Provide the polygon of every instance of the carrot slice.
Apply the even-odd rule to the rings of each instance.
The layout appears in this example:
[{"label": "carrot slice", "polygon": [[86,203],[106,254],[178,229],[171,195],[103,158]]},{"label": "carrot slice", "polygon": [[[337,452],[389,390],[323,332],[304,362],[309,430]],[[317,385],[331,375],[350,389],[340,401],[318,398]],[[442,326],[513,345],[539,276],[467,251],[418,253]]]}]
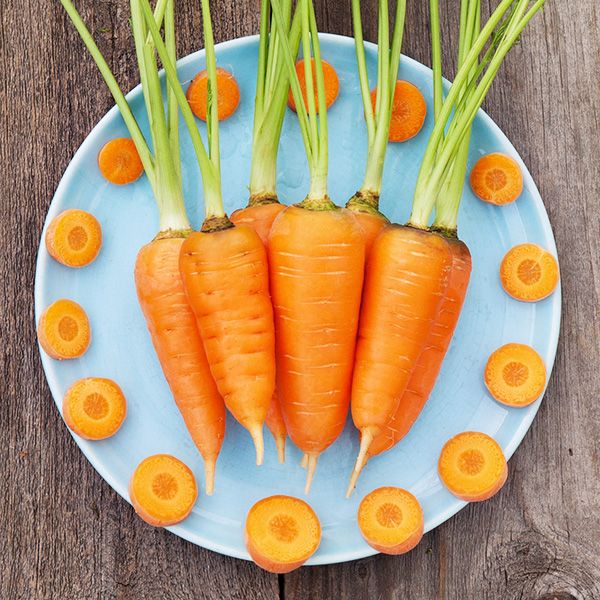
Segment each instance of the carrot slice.
[{"label": "carrot slice", "polygon": [[[408,81],[398,80],[395,85],[389,134],[389,141],[394,142],[403,142],[417,135],[422,128],[425,120],[427,109],[426,102],[423,95],[417,87]],[[375,111],[377,92],[377,88],[374,88],[371,93],[371,99],[374,112]]]},{"label": "carrot slice", "polygon": [[357,520],[362,535],[370,546],[382,553],[397,555],[406,553],[416,547],[422,538],[424,530],[424,517],[422,508],[415,496],[406,490],[395,487],[382,487],[372,491],[364,497],[359,506]]},{"label": "carrot slice", "polygon": [[287,573],[301,566],[318,548],[321,538],[321,527],[318,517],[309,504],[298,498],[282,495],[275,495],[263,499],[254,504],[247,515],[245,527],[245,543],[250,556],[257,565],[272,573]]},{"label": "carrot slice", "polygon": [[115,434],[121,426],[126,416],[126,399],[120,387],[113,380],[102,378],[92,377],[78,380],[67,390],[63,402],[63,416],[67,425],[74,433],[86,439],[95,440],[105,439]]},{"label": "carrot slice", "polygon": [[196,481],[193,473],[183,462],[173,456],[165,454],[157,454],[144,459],[135,470],[129,483],[129,493],[131,501],[137,514],[145,521],[151,525],[158,527],[173,525],[185,519],[190,513],[196,501],[198,493]]},{"label": "carrot slice", "polygon": [[[230,117],[237,109],[240,101],[240,92],[238,84],[233,74],[222,68],[217,68],[217,111],[219,120],[224,120]],[[199,72],[189,85],[186,96],[193,113],[203,121],[207,121],[208,91],[208,74],[206,70]]]},{"label": "carrot slice", "polygon": [[124,185],[136,181],[142,174],[144,169],[135,144],[131,138],[118,138],[110,141],[105,144],[100,151],[98,157],[98,165],[101,172],[105,179],[114,184],[119,185]]},{"label": "carrot slice", "polygon": [[83,308],[74,301],[67,299],[61,299],[48,306],[41,315],[38,325],[37,332],[40,345],[49,356],[58,360],[78,358],[84,354],[89,346],[91,339],[91,330],[88,318]]},{"label": "carrot slice", "polygon": [[57,262],[69,267],[83,267],[93,262],[98,255],[102,244],[102,231],[99,221],[91,214],[81,209],[68,209],[56,216],[51,222],[46,232],[45,241],[48,252]]},{"label": "carrot slice", "polygon": [[559,277],[559,270],[557,261],[551,253],[536,244],[529,243],[514,246],[504,257],[500,267],[500,277],[503,288],[509,295],[518,300],[528,302],[533,302],[541,300],[552,294],[558,285]]},{"label": "carrot slice", "polygon": [[494,439],[484,433],[467,431],[460,433],[447,441],[442,450],[438,463],[438,472],[441,479],[444,484],[452,494],[466,501],[481,501],[489,499],[499,491],[506,481],[508,473],[507,464],[502,449]]},{"label": "carrot slice", "polygon": [[483,201],[496,205],[504,205],[514,202],[520,195],[523,189],[523,177],[518,163],[510,156],[500,153],[492,153],[482,157],[475,163],[470,175],[470,185],[475,195]]},{"label": "carrot slice", "polygon": [[[335,101],[339,94],[340,87],[338,75],[334,67],[325,61],[322,61],[323,74],[324,78],[326,107],[329,108]],[[307,97],[305,73],[305,62],[303,58],[296,62],[296,69],[305,105],[307,107]],[[316,68],[314,59],[311,59],[312,71],[315,96],[315,103],[316,111],[318,114],[318,101],[316,85]],[[292,110],[296,111],[296,105],[291,88],[288,95],[288,105]]]},{"label": "carrot slice", "polygon": [[515,343],[509,343],[499,348],[491,354],[486,364],[484,378],[486,386],[493,397],[498,401],[509,406],[518,407],[527,406],[536,401],[544,391],[546,380],[546,368],[540,355],[531,346]]}]

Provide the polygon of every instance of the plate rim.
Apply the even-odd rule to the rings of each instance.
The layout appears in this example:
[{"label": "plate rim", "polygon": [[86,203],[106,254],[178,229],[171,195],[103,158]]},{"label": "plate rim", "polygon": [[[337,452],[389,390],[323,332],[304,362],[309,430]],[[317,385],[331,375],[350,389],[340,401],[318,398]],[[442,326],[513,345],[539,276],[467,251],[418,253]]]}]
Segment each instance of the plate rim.
[{"label": "plate rim", "polygon": [[[94,126],[77,149],[66,167],[48,207],[41,234],[37,254],[34,285],[35,327],[43,309],[41,305],[41,291],[45,281],[45,265],[51,259],[45,250],[44,237],[49,223],[52,205],[64,195],[72,169],[76,169],[87,148],[95,143],[105,122],[113,118],[120,109],[114,104]],[[543,393],[530,412],[526,413],[503,450],[508,461],[523,440],[536,416],[547,389],[555,362],[559,338],[562,314],[562,300],[561,280],[553,294],[552,319],[548,332],[548,347],[550,360],[546,385]],[[477,115],[492,132],[503,140],[506,148],[521,167],[525,185],[530,192],[535,211],[541,222],[541,227],[547,246],[560,263],[551,223],[538,188],[522,158],[506,134],[482,108]],[[103,480],[131,506],[126,486],[120,485],[89,442],[79,437],[66,427],[71,436],[83,454]],[[250,560],[249,555],[235,547],[220,543],[193,532],[184,526],[184,523],[164,528],[185,540],[209,550],[238,559]],[[355,550],[320,555],[318,552],[307,561],[306,566],[334,564],[356,560],[379,554],[376,550],[366,545]],[[62,401],[59,391],[59,383],[52,367],[54,361],[44,353],[38,342],[38,348],[46,381],[61,419],[62,413],[59,407]],[[446,509],[439,512],[431,519],[426,522],[424,533],[431,531],[455,515],[469,503],[456,498]],[[253,45],[260,37],[254,34],[221,42],[215,46],[217,52],[221,49]],[[354,38],[334,33],[319,33],[319,39],[328,40],[336,44],[354,46]],[[401,63],[407,63],[430,78],[433,70],[417,60],[402,54]],[[203,57],[206,50],[200,49],[177,60],[177,70]],[[141,93],[141,84],[137,84],[125,96],[129,102]],[[365,40],[365,49],[377,52],[377,44]],[[449,81],[444,78],[444,85],[450,85]],[[165,78],[162,69],[159,77]]]}]

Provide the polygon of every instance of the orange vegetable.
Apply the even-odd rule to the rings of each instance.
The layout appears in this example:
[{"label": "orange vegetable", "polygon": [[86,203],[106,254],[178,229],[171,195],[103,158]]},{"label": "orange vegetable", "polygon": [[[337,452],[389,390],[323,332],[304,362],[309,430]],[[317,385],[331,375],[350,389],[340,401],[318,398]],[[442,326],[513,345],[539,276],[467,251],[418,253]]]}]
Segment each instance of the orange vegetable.
[{"label": "orange vegetable", "polygon": [[102,148],[98,156],[98,165],[101,172],[105,179],[114,184],[121,185],[131,183],[139,179],[143,172],[144,168],[135,144],[132,139],[126,138],[117,138],[106,143]]},{"label": "orange vegetable", "polygon": [[269,240],[269,257],[273,303],[277,336],[277,359],[278,387],[284,416],[290,437],[301,450],[309,455],[307,481],[308,492],[319,454],[335,441],[343,429],[347,416],[364,266],[364,243],[361,230],[352,214],[344,209],[314,210],[292,205],[284,211],[274,223]]},{"label": "orange vegetable", "polygon": [[395,487],[382,487],[372,491],[364,497],[359,506],[357,520],[361,533],[368,544],[378,551],[386,554],[397,555],[406,553],[416,547],[422,538],[424,530],[424,520],[423,511],[420,504],[413,494],[403,489]]},{"label": "orange vegetable", "polygon": [[304,500],[284,495],[276,495],[262,499],[252,506],[247,516],[245,526],[245,544],[252,559],[257,565],[270,572],[280,574],[289,572],[301,566],[318,548],[321,538],[321,528],[319,520],[312,508]]},{"label": "orange vegetable", "polygon": [[[234,75],[228,71],[222,68],[217,68],[217,94],[218,120],[224,120],[230,117],[237,109],[240,101],[240,90]],[[205,69],[197,74],[190,84],[186,93],[187,99],[194,114],[203,121],[207,121],[208,89],[208,74]]]},{"label": "orange vegetable", "polygon": [[[371,214],[367,212],[355,211],[353,212],[363,232],[365,243],[365,256],[368,258],[370,251],[375,240],[381,232],[390,223],[381,213],[377,214]],[[351,210],[353,210],[351,206],[347,206]]]},{"label": "orange vegetable", "polygon": [[367,454],[374,438],[380,434],[397,408],[399,401],[406,389],[415,365],[427,343],[449,280],[452,262],[452,255],[448,242],[440,235],[406,226],[390,225],[382,231],[373,244],[367,263],[352,385],[351,409],[354,423],[361,435],[360,450],[347,493],[351,493],[353,485],[367,458]]},{"label": "orange vegetable", "polygon": [[[334,103],[338,96],[340,87],[339,80],[337,73],[333,66],[325,61],[321,61],[322,63],[325,88],[325,101],[328,109]],[[307,97],[305,73],[305,60],[302,59],[296,62],[296,70],[299,80],[301,90],[305,105],[307,107]],[[288,105],[292,110],[296,111],[296,105],[292,91],[290,90],[288,96]],[[311,59],[313,81],[316,81],[316,67],[314,59]],[[316,113],[318,113],[318,100],[316,86],[315,84],[315,103]]]},{"label": "orange vegetable", "polygon": [[480,158],[473,167],[470,176],[470,182],[472,190],[477,197],[486,202],[497,205],[504,205],[514,202],[521,194],[523,187],[523,179],[520,167],[514,159],[507,155],[500,153],[491,153]]},{"label": "orange vegetable", "polygon": [[91,329],[87,315],[82,307],[74,301],[67,299],[60,299],[46,308],[40,317],[37,330],[39,343],[44,351],[51,357],[58,360],[78,358],[84,354],[88,348],[91,341]]},{"label": "orange vegetable", "polygon": [[268,237],[273,223],[276,217],[287,207],[276,200],[272,200],[265,202],[250,204],[245,208],[234,211],[230,217],[231,221],[236,225],[245,225],[253,229],[259,236],[265,246],[268,244]]},{"label": "orange vegetable", "polygon": [[55,260],[66,266],[73,267],[80,267],[90,264],[98,256],[102,243],[102,232],[100,224],[93,215],[83,210],[75,209],[68,209],[56,216],[51,222],[46,232],[45,241],[48,252]]},{"label": "orange vegetable", "polygon": [[500,268],[500,278],[504,290],[515,299],[527,302],[533,302],[541,300],[552,294],[558,285],[559,277],[558,263],[552,254],[536,244],[526,243],[514,247],[508,251],[502,261]]},{"label": "orange vegetable", "polygon": [[256,447],[257,464],[262,464],[264,450],[262,429],[275,388],[275,368],[273,312],[270,299],[266,250],[258,234],[247,226],[233,226],[226,217],[205,220],[203,231],[191,234],[181,247],[180,269],[189,302],[194,312],[214,379],[227,407],[238,421],[250,432]]},{"label": "orange vegetable", "polygon": [[166,237],[161,239],[156,239],[142,248],[138,255],[135,268],[135,280],[139,302],[145,317],[155,350],[175,401],[191,437],[204,459],[206,494],[212,494],[214,487],[215,467],[225,433],[225,407],[211,373],[194,315],[187,301],[179,269],[179,255],[184,241],[184,237]]},{"label": "orange vegetable", "polygon": [[[423,95],[417,87],[408,81],[398,80],[395,85],[389,133],[389,140],[392,142],[403,142],[417,135],[422,128],[424,123],[427,111],[427,106]],[[377,91],[377,87],[371,91],[371,100],[374,112],[375,110]]]},{"label": "orange vegetable", "polygon": [[491,354],[486,365],[484,377],[486,386],[493,397],[500,402],[509,406],[518,407],[526,406],[536,401],[543,392],[546,384],[546,371],[544,363],[540,355],[531,347],[523,344],[509,343],[499,348]]},{"label": "orange vegetable", "polygon": [[441,479],[444,484],[452,494],[466,501],[482,501],[490,498],[498,492],[504,484],[508,474],[507,463],[501,448],[495,440],[484,433],[467,431],[460,433],[448,440],[442,449],[438,463],[438,472]]},{"label": "orange vegetable", "polygon": [[62,406],[64,419],[68,427],[75,433],[81,437],[92,440],[98,440],[110,437],[118,431],[125,419],[127,410],[125,397],[120,387],[113,381],[109,379],[91,377],[78,380],[66,391]]},{"label": "orange vegetable", "polygon": [[417,361],[406,388],[394,413],[380,434],[375,437],[367,453],[370,457],[391,449],[408,433],[421,412],[433,389],[460,316],[471,274],[471,257],[467,245],[456,239],[448,239],[452,254],[452,266],[447,286],[436,317],[429,334],[430,343],[427,344]]},{"label": "orange vegetable", "polygon": [[158,527],[163,527],[176,524],[185,519],[191,512],[198,495],[196,483],[193,473],[185,464],[175,457],[167,454],[157,454],[144,459],[136,468],[130,481],[129,488],[130,499],[137,514],[149,524]]}]

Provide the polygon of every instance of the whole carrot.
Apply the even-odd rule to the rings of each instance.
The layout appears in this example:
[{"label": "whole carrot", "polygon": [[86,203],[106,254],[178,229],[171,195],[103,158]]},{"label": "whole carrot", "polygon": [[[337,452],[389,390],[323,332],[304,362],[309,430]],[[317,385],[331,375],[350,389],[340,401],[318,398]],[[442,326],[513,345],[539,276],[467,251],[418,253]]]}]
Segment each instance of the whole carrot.
[{"label": "whole carrot", "polygon": [[[178,112],[174,96],[170,90],[167,95],[167,114],[165,114],[157,64],[140,0],[132,1],[131,20],[138,61],[154,147],[153,156],[127,102],[101,53],[70,0],[60,0],[99,68],[121,112],[154,193],[160,213],[160,230],[155,239],[141,249],[136,260],[135,279],[138,298],[163,372],[190,434],[204,459],[207,494],[211,494],[214,487],[215,466],[225,433],[225,407],[211,374],[193,313],[186,299],[178,264],[181,246],[191,230],[184,208],[179,158]],[[155,16],[150,13],[153,27],[158,28],[164,19],[165,35],[169,60],[175,60],[174,10],[172,0],[158,3]]]},{"label": "whole carrot", "polygon": [[[200,232],[192,233],[181,246],[179,266],[187,297],[196,319],[213,377],[227,407],[234,416],[250,433],[255,444],[257,465],[263,463],[263,426],[275,388],[274,326],[269,291],[267,257],[263,243],[255,231],[245,226],[235,226],[223,212],[219,150],[218,107],[216,102],[210,102],[208,120],[208,154],[204,146],[172,61],[162,41],[147,0],[139,0],[143,6],[145,18],[166,72],[168,80],[189,130],[202,175],[206,217]],[[210,99],[217,96],[216,63],[209,4],[208,0],[201,0]]]},{"label": "whole carrot", "polygon": [[[304,56],[311,57],[311,45],[316,67],[316,86],[319,105],[318,117],[315,102],[315,87],[311,69],[304,69],[308,112],[304,103],[292,53],[287,43],[282,44],[292,91],[294,95],[311,175],[311,188],[305,200],[284,210],[273,224],[268,242],[271,284],[277,339],[277,383],[289,436],[308,457],[306,493],[310,488],[318,457],[340,434],[346,421],[364,266],[364,243],[360,228],[351,212],[336,207],[327,194],[327,114],[324,83],[314,10],[310,0],[300,0],[303,48]],[[278,0],[272,0],[275,23],[280,32],[284,30],[282,12]]]}]

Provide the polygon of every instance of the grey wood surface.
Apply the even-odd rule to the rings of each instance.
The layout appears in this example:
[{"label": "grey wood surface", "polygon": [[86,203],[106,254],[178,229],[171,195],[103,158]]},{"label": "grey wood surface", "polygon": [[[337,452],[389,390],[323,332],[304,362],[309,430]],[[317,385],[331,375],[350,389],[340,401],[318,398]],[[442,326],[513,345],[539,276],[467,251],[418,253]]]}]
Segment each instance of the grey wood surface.
[{"label": "grey wood surface", "polygon": [[[94,471],[72,440],[53,405],[37,354],[33,313],[34,266],[40,232],[53,192],[73,153],[113,102],[56,0],[0,0],[0,258],[1,263],[0,338],[2,345],[0,381],[0,472],[0,599],[95,599],[268,598],[323,599],[327,598],[490,599],[600,599],[600,394],[599,383],[600,203],[600,36],[596,0],[549,1],[506,62],[486,102],[486,109],[516,146],[540,188],[554,228],[561,261],[564,296],[562,332],[556,364],[545,400],[529,433],[511,461],[509,484],[490,502],[470,506],[426,537],[417,549],[405,557],[375,557],[342,565],[302,569],[286,577],[271,576],[250,564],[205,551],[166,532],[146,526]],[[127,0],[81,0],[77,3],[124,88],[137,84],[127,22]],[[257,32],[258,0],[213,0],[217,41]],[[409,0],[405,53],[428,64],[427,1]],[[182,55],[200,47],[198,1],[179,0],[179,48]],[[349,0],[316,0],[320,29],[350,35]],[[444,35],[452,57],[456,43],[458,0],[443,2]],[[374,1],[366,2],[366,38],[375,38]],[[445,73],[452,76],[452,60]]]}]

